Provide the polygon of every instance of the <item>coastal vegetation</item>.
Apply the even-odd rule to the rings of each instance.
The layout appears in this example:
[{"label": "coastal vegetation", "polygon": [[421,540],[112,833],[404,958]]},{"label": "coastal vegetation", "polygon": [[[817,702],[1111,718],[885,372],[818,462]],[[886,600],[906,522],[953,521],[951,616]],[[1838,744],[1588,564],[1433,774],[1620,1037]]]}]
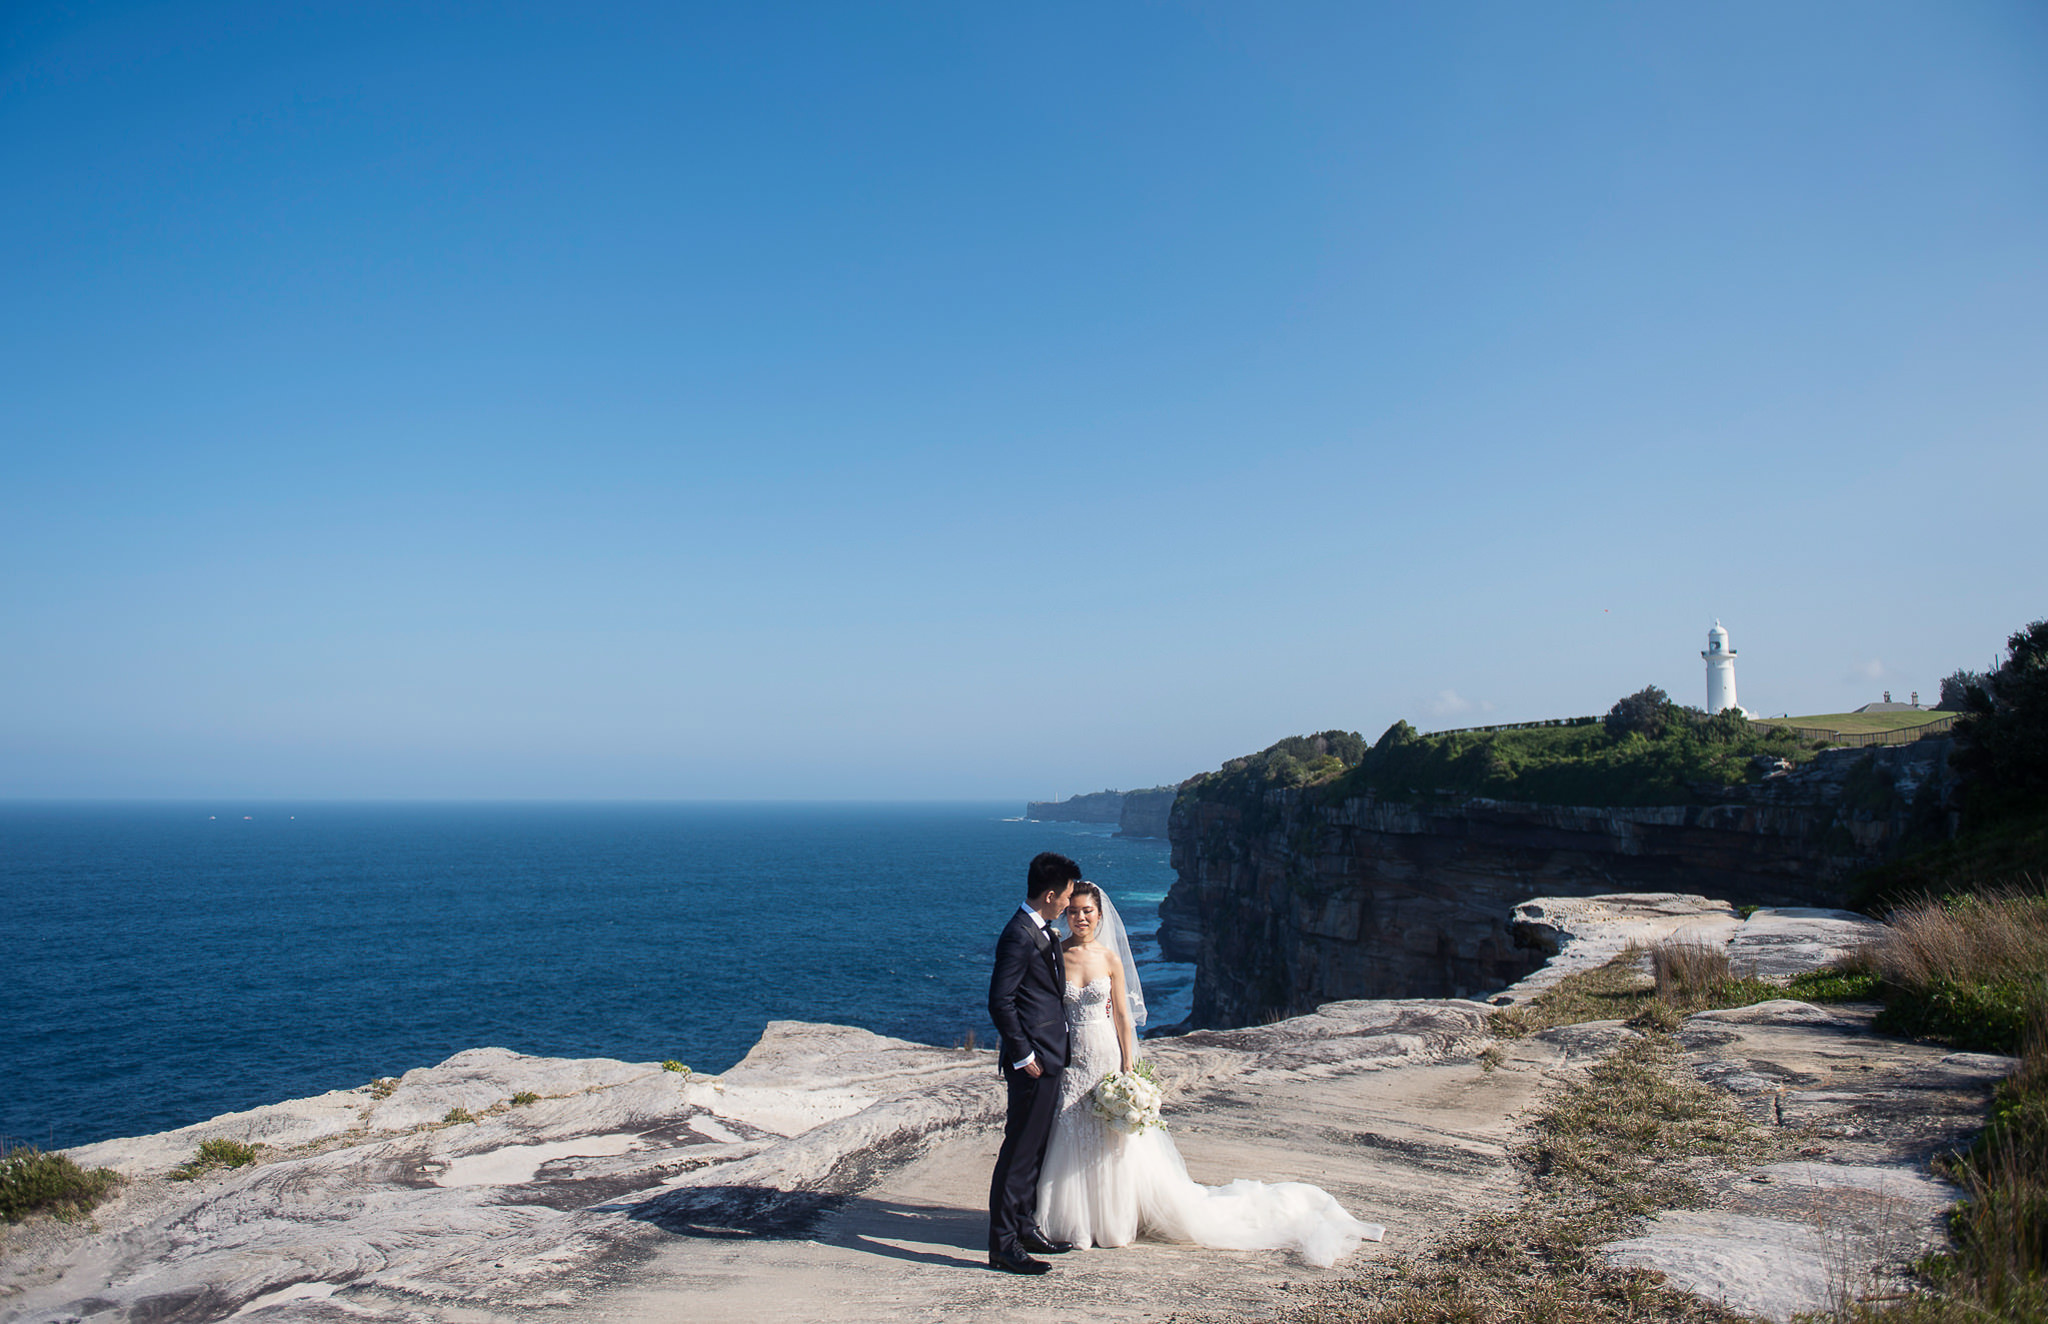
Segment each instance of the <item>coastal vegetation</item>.
[{"label": "coastal vegetation", "polygon": [[65,1154],[46,1152],[31,1144],[0,1149],[0,1217],[13,1224],[35,1214],[48,1214],[67,1222],[84,1216],[121,1186],[123,1178],[108,1168],[85,1170]]},{"label": "coastal vegetation", "polygon": [[1405,721],[1397,722],[1370,746],[1356,732],[1329,731],[1286,739],[1186,784],[1182,792],[1212,799],[1250,800],[1267,789],[1301,787],[1315,801],[1329,802],[1366,795],[1405,801],[1474,796],[1536,803],[1613,806],[1707,803],[1728,788],[1759,779],[1780,763],[1810,760],[1816,744],[1781,728],[1750,723],[1732,712],[1715,716],[1674,703],[1654,686],[1618,702],[1605,718],[1583,717],[1504,727],[1422,734]]}]

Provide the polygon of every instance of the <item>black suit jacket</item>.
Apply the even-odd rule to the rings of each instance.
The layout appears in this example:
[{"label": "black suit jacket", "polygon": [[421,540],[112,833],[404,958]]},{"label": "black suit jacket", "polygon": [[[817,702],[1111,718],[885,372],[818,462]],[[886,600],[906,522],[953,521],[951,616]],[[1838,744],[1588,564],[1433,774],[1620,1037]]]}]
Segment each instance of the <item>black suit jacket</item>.
[{"label": "black suit jacket", "polygon": [[1041,1070],[1050,1073],[1063,1069],[1069,1057],[1069,1037],[1063,1004],[1064,978],[1057,956],[1057,936],[1041,929],[1020,909],[1013,914],[998,940],[988,1008],[1001,1039],[1001,1062],[1005,1069],[1035,1053]]}]

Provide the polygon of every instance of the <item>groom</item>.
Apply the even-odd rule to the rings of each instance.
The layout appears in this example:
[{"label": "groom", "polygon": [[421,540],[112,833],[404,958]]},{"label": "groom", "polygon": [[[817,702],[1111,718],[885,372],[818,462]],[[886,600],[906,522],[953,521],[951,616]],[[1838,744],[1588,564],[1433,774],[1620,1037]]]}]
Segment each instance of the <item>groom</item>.
[{"label": "groom", "polygon": [[1072,859],[1044,851],[1029,864],[1026,899],[998,938],[988,1009],[1000,1036],[1000,1065],[1009,1091],[1005,1134],[996,1162],[990,1193],[990,1267],[1020,1275],[1045,1273],[1051,1266],[1027,1252],[1060,1253],[1072,1247],[1046,1238],[1035,1223],[1036,1188],[1057,1105],[1061,1072],[1068,1060],[1069,1042],[1063,1000],[1065,979],[1057,936],[1048,925],[1063,912],[1081,871]]}]

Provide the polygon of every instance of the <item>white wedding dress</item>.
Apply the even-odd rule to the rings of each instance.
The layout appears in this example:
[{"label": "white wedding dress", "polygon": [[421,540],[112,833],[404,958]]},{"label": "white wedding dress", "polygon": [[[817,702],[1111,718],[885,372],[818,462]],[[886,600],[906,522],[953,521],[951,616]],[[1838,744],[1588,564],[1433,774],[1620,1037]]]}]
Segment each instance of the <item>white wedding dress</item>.
[{"label": "white wedding dress", "polygon": [[1071,1038],[1070,1060],[1060,1080],[1059,1104],[1038,1187],[1037,1222],[1042,1233],[1080,1248],[1124,1246],[1142,1232],[1154,1238],[1222,1249],[1295,1249],[1310,1263],[1327,1268],[1364,1240],[1380,1241],[1385,1229],[1356,1220],[1319,1186],[1295,1182],[1267,1183],[1242,1179],[1214,1188],[1192,1182],[1168,1133],[1156,1127],[1132,1136],[1107,1125],[1092,1109],[1091,1093],[1104,1075],[1118,1070],[1122,1057],[1107,1007],[1111,982],[1106,975],[1080,988],[1069,981],[1063,994]]}]

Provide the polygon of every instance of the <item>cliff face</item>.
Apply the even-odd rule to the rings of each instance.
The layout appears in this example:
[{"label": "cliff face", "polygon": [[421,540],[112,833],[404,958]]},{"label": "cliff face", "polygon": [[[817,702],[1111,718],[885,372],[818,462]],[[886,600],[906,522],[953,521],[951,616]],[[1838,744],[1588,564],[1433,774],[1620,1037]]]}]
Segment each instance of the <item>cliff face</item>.
[{"label": "cliff face", "polygon": [[1678,891],[1741,903],[1839,906],[1847,876],[1895,854],[1946,788],[1948,740],[1928,740],[1900,746],[1826,752],[1790,775],[1731,791],[1723,804],[1620,808],[1549,806],[1472,798],[1407,804],[1366,796],[1322,805],[1302,790],[1268,790],[1253,800],[1221,801],[1190,794],[1176,802],[1169,829],[1177,882],[1161,908],[1161,943],[1167,957],[1197,963],[1192,1025],[1227,1028],[1339,999],[1484,995],[1517,981],[1541,963],[1540,955],[1517,944],[1506,917],[1531,897]]},{"label": "cliff face", "polygon": [[1170,813],[1177,793],[1176,787],[1162,787],[1129,792],[1125,796],[1119,820],[1119,837],[1168,838]]}]

